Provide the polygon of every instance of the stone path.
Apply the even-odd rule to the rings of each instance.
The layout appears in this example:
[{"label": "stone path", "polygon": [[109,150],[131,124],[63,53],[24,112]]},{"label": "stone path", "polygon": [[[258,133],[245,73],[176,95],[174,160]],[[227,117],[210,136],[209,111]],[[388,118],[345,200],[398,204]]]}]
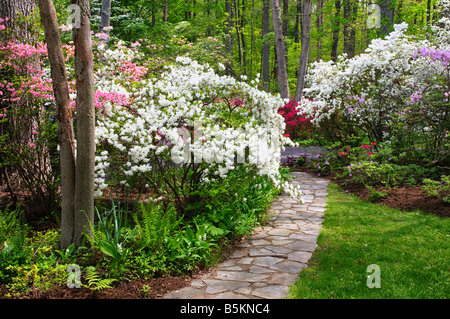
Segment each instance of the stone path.
[{"label": "stone path", "polygon": [[303,203],[301,204],[287,195],[281,195],[272,205],[270,211],[274,214],[268,224],[255,230],[251,237],[242,244],[240,248],[233,252],[229,259],[220,264],[212,271],[192,281],[190,286],[167,294],[163,298],[170,299],[277,299],[286,297],[288,293],[288,287],[294,284],[301,270],[307,266],[312,253],[317,246],[316,241],[320,231],[326,205],[327,187],[328,181],[315,177],[303,172],[291,173],[295,179],[292,183],[301,185],[303,193]]}]

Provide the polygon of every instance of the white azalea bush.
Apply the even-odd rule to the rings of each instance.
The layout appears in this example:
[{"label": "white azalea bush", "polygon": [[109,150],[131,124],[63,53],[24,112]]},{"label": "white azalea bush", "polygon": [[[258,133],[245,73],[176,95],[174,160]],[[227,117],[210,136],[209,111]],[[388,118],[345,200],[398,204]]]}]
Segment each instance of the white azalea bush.
[{"label": "white azalea bush", "polygon": [[435,162],[445,161],[447,156],[445,151],[448,147],[449,119],[449,108],[450,104],[448,99],[450,83],[450,30],[448,20],[442,18],[440,27],[433,26],[433,33],[428,40],[416,40],[406,34],[408,25],[404,23],[395,26],[393,32],[383,39],[374,39],[365,52],[351,59],[341,56],[337,63],[320,61],[313,63],[307,76],[308,86],[305,90],[305,95],[310,101],[299,104],[303,112],[313,117],[313,123],[327,131],[331,137],[340,140],[364,133],[370,141],[378,143],[387,142],[399,154],[403,154],[403,158],[418,162],[425,157]]},{"label": "white azalea bush", "polygon": [[[281,146],[291,141],[283,135],[285,126],[283,118],[276,110],[285,103],[282,99],[257,89],[256,87],[216,73],[207,65],[202,65],[186,57],[180,57],[158,77],[144,77],[144,69],[131,61],[139,61],[139,55],[136,50],[120,47],[115,50],[108,50],[104,53],[107,63],[98,71],[96,84],[103,98],[98,104],[96,128],[97,155],[96,160],[96,195],[101,196],[106,187],[120,185],[128,189],[151,188],[157,197],[164,196],[168,189],[178,208],[189,203],[196,191],[227,177],[230,172],[237,169],[246,169],[249,174],[266,175],[281,189],[298,198],[300,190],[282,179],[279,172]],[[117,76],[117,70],[124,60],[130,65],[132,71],[123,70]]]}]

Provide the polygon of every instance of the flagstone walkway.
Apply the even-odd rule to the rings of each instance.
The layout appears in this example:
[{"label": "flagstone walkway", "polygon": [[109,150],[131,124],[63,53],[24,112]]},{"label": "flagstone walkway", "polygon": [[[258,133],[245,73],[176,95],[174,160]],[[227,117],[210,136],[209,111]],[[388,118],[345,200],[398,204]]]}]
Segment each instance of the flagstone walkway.
[{"label": "flagstone walkway", "polygon": [[301,185],[303,201],[302,205],[287,195],[281,195],[272,205],[270,210],[274,215],[266,226],[257,228],[249,239],[244,242],[241,247],[232,253],[229,259],[218,265],[215,269],[192,281],[190,286],[167,294],[163,298],[170,299],[279,299],[287,296],[289,287],[296,281],[301,270],[307,266],[313,252],[317,246],[316,243],[322,224],[326,203],[328,181],[303,172],[293,172],[292,174],[295,179],[292,183]]}]

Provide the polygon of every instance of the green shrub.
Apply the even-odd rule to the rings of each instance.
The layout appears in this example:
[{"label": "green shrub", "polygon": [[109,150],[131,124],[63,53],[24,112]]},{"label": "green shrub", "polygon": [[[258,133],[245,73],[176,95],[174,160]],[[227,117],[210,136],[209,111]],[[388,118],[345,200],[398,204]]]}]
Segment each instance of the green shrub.
[{"label": "green shrub", "polygon": [[430,196],[442,196],[445,203],[450,203],[450,175],[442,175],[441,177],[441,181],[437,181],[429,179],[428,178],[423,180],[423,181],[425,185],[422,186],[424,190],[426,190]]},{"label": "green shrub", "polygon": [[156,251],[162,248],[168,237],[172,236],[179,228],[180,221],[177,217],[177,212],[173,204],[169,204],[165,209],[162,203],[157,204],[152,202],[145,204],[140,202],[140,209],[139,213],[134,215],[134,220],[136,225],[137,235],[135,242],[140,249],[145,249],[149,251]]}]

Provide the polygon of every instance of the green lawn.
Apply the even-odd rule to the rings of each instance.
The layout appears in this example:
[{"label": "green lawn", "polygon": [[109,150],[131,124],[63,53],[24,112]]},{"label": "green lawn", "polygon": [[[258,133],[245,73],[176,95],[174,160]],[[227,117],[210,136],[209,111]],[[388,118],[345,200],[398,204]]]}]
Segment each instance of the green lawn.
[{"label": "green lawn", "polygon": [[[318,247],[311,258],[309,267],[302,270],[298,280],[290,290],[290,298],[347,298],[384,298],[388,299],[413,298],[450,298],[449,260],[450,254],[450,220],[421,212],[405,212],[365,202],[354,196],[343,193],[336,184],[330,184],[328,188],[328,204],[321,233],[318,239]],[[367,272],[367,267],[372,264],[380,266],[380,288],[367,288],[367,276],[374,272]]]}]

